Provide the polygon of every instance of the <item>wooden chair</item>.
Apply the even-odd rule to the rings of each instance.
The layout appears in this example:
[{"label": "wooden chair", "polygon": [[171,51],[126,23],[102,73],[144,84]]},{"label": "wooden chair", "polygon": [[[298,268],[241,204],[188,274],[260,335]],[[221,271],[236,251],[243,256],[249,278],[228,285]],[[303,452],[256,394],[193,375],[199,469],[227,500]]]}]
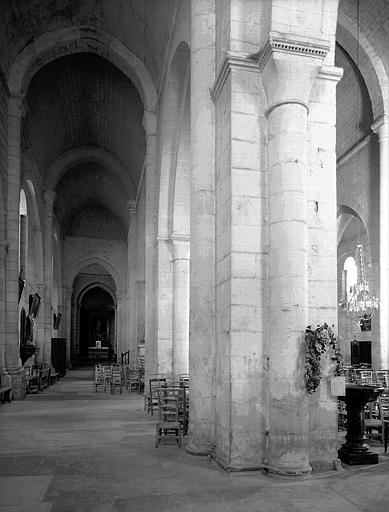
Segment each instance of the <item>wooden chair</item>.
[{"label": "wooden chair", "polygon": [[338,431],[342,431],[346,430],[347,426],[347,410],[345,402],[341,400],[338,400]]},{"label": "wooden chair", "polygon": [[365,411],[365,429],[368,436],[370,439],[373,430],[377,431],[377,432],[381,439],[382,443],[387,445],[387,432],[385,423],[389,420],[389,392],[383,392],[377,399],[376,401],[368,404]]},{"label": "wooden chair", "polygon": [[126,367],[123,367],[124,376],[125,388],[127,391],[133,392],[139,392],[140,387],[140,383],[139,372],[137,369],[134,369],[129,366],[124,366]]},{"label": "wooden chair", "polygon": [[112,387],[112,366],[110,365],[106,366],[103,366],[104,374],[104,386],[103,391],[106,392],[107,388],[111,389]]},{"label": "wooden chair", "polygon": [[146,399],[147,413],[151,412],[152,416],[155,409],[158,407],[158,392],[162,385],[166,385],[166,377],[154,377],[149,379],[149,394]]},{"label": "wooden chair", "polygon": [[375,382],[381,385],[386,389],[389,389],[389,370],[378,370],[376,371],[375,372]]},{"label": "wooden chair", "polygon": [[171,388],[168,387],[164,388],[160,388],[158,392],[158,421],[156,425],[156,436],[155,447],[158,447],[163,435],[164,436],[174,435],[179,447],[181,447],[181,424],[179,420],[180,394],[181,392],[179,388]]},{"label": "wooden chair", "polygon": [[118,387],[120,391],[120,394],[122,394],[123,378],[122,371],[122,367],[119,365],[114,365],[111,367],[112,369],[111,392],[112,393],[114,393],[115,389]]},{"label": "wooden chair", "polygon": [[360,370],[358,377],[358,383],[361,384],[373,384],[373,371],[369,370]]},{"label": "wooden chair", "polygon": [[95,373],[94,380],[95,392],[97,392],[98,388],[98,386],[101,386],[102,391],[105,387],[105,376],[104,369],[105,368],[100,365],[95,365]]}]

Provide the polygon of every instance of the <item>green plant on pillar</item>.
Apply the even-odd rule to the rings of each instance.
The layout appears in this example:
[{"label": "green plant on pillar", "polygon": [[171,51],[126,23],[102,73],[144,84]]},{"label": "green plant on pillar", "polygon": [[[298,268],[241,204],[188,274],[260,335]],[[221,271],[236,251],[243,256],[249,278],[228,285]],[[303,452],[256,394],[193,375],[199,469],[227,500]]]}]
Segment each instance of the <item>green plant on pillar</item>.
[{"label": "green plant on pillar", "polygon": [[308,393],[313,393],[319,386],[322,374],[321,363],[321,357],[328,349],[332,349],[333,353],[330,359],[335,363],[334,372],[335,376],[343,376],[343,358],[339,346],[339,341],[333,330],[328,324],[324,323],[323,325],[319,325],[313,330],[310,325],[306,328],[305,335],[305,382]]}]

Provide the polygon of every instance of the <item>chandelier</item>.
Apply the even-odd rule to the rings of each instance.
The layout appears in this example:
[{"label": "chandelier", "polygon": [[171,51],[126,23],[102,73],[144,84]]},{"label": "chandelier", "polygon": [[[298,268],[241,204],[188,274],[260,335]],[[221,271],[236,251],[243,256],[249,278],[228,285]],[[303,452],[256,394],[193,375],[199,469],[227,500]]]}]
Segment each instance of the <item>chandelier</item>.
[{"label": "chandelier", "polygon": [[[355,261],[357,268],[357,283],[351,286],[348,293],[346,292],[339,305],[349,319],[356,320],[362,330],[371,330],[371,319],[374,313],[378,309],[379,303],[378,298],[370,294],[369,289],[369,285],[366,273],[365,264],[365,259],[363,246],[359,240],[359,220],[357,220],[357,242],[355,248]],[[357,64],[359,70],[359,53],[360,23],[359,6],[360,0],[357,0],[356,12],[357,24],[357,46],[356,50]],[[358,130],[360,134],[361,118],[360,98],[357,94]],[[360,142],[356,145],[359,149]]]},{"label": "chandelier", "polygon": [[370,294],[368,281],[365,268],[365,259],[363,246],[359,241],[356,245],[355,254],[355,260],[357,267],[357,283],[350,287],[349,294],[344,297],[340,303],[340,307],[344,310],[348,318],[357,320],[357,321],[361,327],[363,323],[370,321],[374,313],[379,308],[379,303],[378,298]]}]

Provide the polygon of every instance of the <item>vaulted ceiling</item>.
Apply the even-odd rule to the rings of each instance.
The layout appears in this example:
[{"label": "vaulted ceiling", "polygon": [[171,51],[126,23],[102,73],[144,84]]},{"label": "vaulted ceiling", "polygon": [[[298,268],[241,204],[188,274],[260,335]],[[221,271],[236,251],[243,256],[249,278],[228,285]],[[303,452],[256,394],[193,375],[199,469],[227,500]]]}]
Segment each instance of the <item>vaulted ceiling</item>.
[{"label": "vaulted ceiling", "polygon": [[135,183],[139,181],[145,154],[145,133],[142,125],[143,113],[143,106],[136,88],[118,69],[101,57],[88,53],[81,53],[60,58],[48,64],[36,73],[29,86],[26,98],[28,109],[25,119],[24,131],[41,174],[44,178],[55,160],[69,151],[86,146],[96,146],[112,154],[125,167]]},{"label": "vaulted ceiling", "polygon": [[[75,214],[83,217],[83,209],[116,226],[112,214],[122,227],[110,232],[116,238],[122,238],[128,226],[127,201],[135,198],[141,175],[145,156],[145,132],[143,126],[143,106],[137,89],[122,72],[103,58],[91,53],[80,53],[56,59],[39,70],[34,76],[28,88],[26,96],[27,111],[23,124],[24,137],[44,182],[55,183],[57,195],[55,210],[60,224],[66,234],[88,234],[89,230],[81,227],[79,218],[74,229]],[[115,169],[89,159],[68,168],[58,182],[50,175],[60,159],[78,152],[93,153],[109,155],[111,161],[115,162]],[[73,228],[69,224],[71,217]],[[121,170],[118,177],[117,168]]]}]

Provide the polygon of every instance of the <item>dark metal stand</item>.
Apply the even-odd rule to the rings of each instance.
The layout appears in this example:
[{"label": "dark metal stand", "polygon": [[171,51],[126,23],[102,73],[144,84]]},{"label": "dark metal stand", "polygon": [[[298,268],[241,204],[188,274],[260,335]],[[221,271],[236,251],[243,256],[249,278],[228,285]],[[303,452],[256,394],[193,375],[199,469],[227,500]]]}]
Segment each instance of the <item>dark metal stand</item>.
[{"label": "dark metal stand", "polygon": [[378,395],[384,389],[374,385],[360,385],[359,384],[346,384],[346,397],[338,397],[346,403],[347,411],[347,428],[346,441],[338,451],[338,456],[341,461],[351,465],[374,464],[378,464],[378,454],[370,452],[370,446],[366,443],[364,413],[366,404],[377,399]]}]

